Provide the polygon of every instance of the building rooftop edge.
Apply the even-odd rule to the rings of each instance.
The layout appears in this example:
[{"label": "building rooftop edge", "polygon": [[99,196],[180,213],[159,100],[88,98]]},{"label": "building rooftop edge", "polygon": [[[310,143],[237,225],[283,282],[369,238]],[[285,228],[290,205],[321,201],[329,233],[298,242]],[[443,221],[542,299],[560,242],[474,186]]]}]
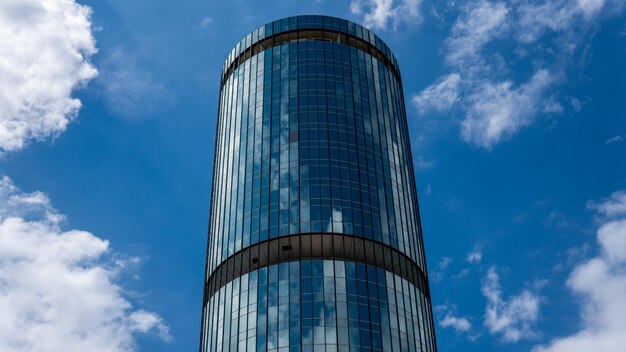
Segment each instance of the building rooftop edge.
[{"label": "building rooftop edge", "polygon": [[389,59],[393,66],[399,71],[399,66],[395,57],[392,51],[386,43],[376,34],[366,27],[352,21],[333,16],[323,15],[298,15],[278,19],[263,25],[250,32],[239,41],[233,48],[228,55],[223,65],[222,75],[235,60],[247,49],[259,41],[271,36],[284,32],[302,30],[313,30],[317,29],[341,32],[359,38],[373,46]]}]

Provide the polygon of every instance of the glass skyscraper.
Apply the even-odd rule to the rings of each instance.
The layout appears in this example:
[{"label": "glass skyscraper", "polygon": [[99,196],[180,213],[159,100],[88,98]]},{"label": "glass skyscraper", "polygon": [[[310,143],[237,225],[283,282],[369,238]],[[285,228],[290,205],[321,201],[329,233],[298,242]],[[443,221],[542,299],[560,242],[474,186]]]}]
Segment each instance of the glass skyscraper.
[{"label": "glass skyscraper", "polygon": [[378,36],[358,24],[327,16],[297,16],[274,21],[251,32],[237,44],[224,63],[221,80],[202,320],[201,351],[313,352],[322,351],[436,351],[433,321],[410,144],[399,67],[389,48]]}]

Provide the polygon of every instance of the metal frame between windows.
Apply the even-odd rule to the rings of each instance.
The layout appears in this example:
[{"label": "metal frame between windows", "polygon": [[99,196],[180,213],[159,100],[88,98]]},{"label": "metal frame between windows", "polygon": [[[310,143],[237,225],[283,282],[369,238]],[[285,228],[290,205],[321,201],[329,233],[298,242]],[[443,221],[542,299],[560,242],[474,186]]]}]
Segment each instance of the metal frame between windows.
[{"label": "metal frame between windows", "polygon": [[232,255],[218,266],[211,274],[205,282],[204,303],[216,292],[229,282],[236,278],[258,269],[279,263],[311,259],[328,259],[352,261],[372,265],[401,276],[420,289],[426,297],[430,299],[428,281],[424,273],[414,261],[400,251],[382,243],[359,237],[333,233],[321,233],[319,234],[299,234],[275,238],[247,247]]},{"label": "metal frame between windows", "polygon": [[220,83],[221,88],[229,76],[242,64],[247,60],[260,52],[273,47],[290,42],[312,40],[331,41],[343,44],[359,49],[384,63],[395,76],[401,86],[401,76],[399,70],[394,64],[392,60],[372,44],[356,36],[340,31],[325,29],[298,29],[279,33],[268,37],[253,44],[244,51],[240,53],[222,73]]}]

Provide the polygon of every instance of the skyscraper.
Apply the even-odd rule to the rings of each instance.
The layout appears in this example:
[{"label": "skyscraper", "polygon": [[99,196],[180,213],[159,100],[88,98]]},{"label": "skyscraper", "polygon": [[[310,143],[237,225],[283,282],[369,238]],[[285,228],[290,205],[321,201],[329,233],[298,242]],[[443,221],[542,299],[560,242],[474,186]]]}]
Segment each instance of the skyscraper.
[{"label": "skyscraper", "polygon": [[235,45],[222,68],[202,320],[201,351],[305,351],[436,351],[433,322],[417,198],[401,80],[397,61],[385,43],[366,28],[342,19],[323,16],[299,16],[278,20],[256,29]]}]

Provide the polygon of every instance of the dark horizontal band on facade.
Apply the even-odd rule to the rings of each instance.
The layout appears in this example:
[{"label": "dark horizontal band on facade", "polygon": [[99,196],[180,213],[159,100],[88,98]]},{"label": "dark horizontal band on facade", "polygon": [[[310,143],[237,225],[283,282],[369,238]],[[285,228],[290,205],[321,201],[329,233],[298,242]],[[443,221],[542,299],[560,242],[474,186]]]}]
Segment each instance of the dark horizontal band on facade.
[{"label": "dark horizontal band on facade", "polygon": [[334,42],[345,44],[365,52],[385,64],[389,70],[393,73],[401,85],[401,77],[399,71],[390,59],[376,47],[370,43],[360,38],[344,32],[327,29],[314,29],[308,30],[298,29],[279,33],[268,37],[255,43],[240,54],[222,74],[220,84],[221,88],[229,76],[242,64],[248,59],[262,51],[285,43],[301,41],[314,40]]},{"label": "dark horizontal band on facade", "polygon": [[340,234],[330,234],[299,234],[275,238],[248,247],[232,255],[220,264],[211,274],[205,282],[204,304],[222,287],[234,279],[258,269],[279,263],[313,259],[328,259],[352,261],[372,265],[401,276],[422,291],[426,298],[430,299],[428,283],[424,273],[414,261],[401,252],[387,245],[364,238]]}]

